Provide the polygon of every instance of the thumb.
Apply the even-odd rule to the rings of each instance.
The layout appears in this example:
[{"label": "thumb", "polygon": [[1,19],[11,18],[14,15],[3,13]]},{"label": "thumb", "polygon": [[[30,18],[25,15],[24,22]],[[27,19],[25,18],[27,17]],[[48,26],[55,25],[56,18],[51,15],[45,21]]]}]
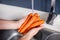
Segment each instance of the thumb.
[{"label": "thumb", "polygon": [[23,24],[27,17],[27,16],[17,21],[17,26],[18,28]]}]

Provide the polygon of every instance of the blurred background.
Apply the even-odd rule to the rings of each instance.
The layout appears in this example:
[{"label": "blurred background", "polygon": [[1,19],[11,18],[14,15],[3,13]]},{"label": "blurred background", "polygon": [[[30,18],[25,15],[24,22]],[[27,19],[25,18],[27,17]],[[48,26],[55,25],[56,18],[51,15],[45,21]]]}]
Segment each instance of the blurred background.
[{"label": "blurred background", "polygon": [[[31,0],[0,0],[0,3],[5,4],[11,5],[18,6],[26,8],[31,8]],[[35,7],[34,5],[35,8],[33,9],[44,11],[49,12],[51,4],[51,0],[36,0],[34,1],[35,5],[34,3]],[[59,9],[60,5],[60,0],[56,0],[55,5],[56,7],[55,8],[56,10],[55,11],[56,13],[60,13],[60,9],[59,11],[60,7]]]},{"label": "blurred background", "polygon": [[[30,8],[31,10],[31,0],[0,0],[0,3],[5,4],[17,6],[26,8]],[[35,3],[34,6],[35,8],[33,9],[44,11],[49,12],[51,5],[51,0],[35,0],[34,3]],[[60,7],[59,3],[60,5],[60,0],[56,0],[55,5],[55,10],[56,8],[55,12],[57,13],[60,13]]]}]

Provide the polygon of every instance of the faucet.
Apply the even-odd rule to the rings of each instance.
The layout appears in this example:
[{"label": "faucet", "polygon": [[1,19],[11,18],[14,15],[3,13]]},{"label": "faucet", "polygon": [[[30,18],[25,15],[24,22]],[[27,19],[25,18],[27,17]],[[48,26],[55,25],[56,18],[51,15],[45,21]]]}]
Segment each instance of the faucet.
[{"label": "faucet", "polygon": [[52,25],[53,24],[53,20],[56,18],[57,14],[55,12],[55,1],[57,0],[51,0],[51,7],[49,13],[49,15],[47,19],[46,23]]}]

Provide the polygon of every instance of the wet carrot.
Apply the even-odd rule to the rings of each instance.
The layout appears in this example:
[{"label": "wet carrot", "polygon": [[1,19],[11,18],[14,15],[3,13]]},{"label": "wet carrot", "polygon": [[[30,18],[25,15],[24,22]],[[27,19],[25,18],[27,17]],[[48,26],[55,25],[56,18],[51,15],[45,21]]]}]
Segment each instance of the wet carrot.
[{"label": "wet carrot", "polygon": [[34,27],[38,26],[44,23],[44,20],[40,20],[32,24],[31,25],[28,29],[30,29]]},{"label": "wet carrot", "polygon": [[[36,13],[33,15],[37,17],[36,18],[34,22],[39,21],[40,20],[40,16]],[[22,34],[24,34],[23,32]]]},{"label": "wet carrot", "polygon": [[21,33],[23,33],[31,24],[35,21],[36,17],[34,14],[32,17],[24,27],[20,32]]},{"label": "wet carrot", "polygon": [[27,18],[18,30],[19,33],[30,19],[31,18],[33,14],[31,13],[30,13]]},{"label": "wet carrot", "polygon": [[[38,18],[34,21],[34,23],[40,20],[40,17],[36,17]],[[26,31],[21,34],[26,34],[28,30],[26,30]]]},{"label": "wet carrot", "polygon": [[[41,24],[45,23],[44,22],[43,20],[40,20],[40,17],[37,12],[36,14],[35,12],[34,16],[31,12],[31,15],[30,13],[25,21],[18,30],[18,32],[22,33],[23,34],[27,33],[29,30],[35,27],[40,25]],[[40,22],[41,22],[42,23],[40,23]]]},{"label": "wet carrot", "polygon": [[40,20],[36,22],[30,25],[31,26],[26,29],[26,31],[22,34],[25,34],[30,30],[33,28],[34,28],[44,23],[44,20]]},{"label": "wet carrot", "polygon": [[36,14],[35,12],[34,16],[38,17],[35,19],[35,22],[41,19],[40,18],[40,17],[37,12]]},{"label": "wet carrot", "polygon": [[36,17],[35,22],[40,20],[40,17],[38,15],[37,18]]},{"label": "wet carrot", "polygon": [[39,16],[38,13],[34,13],[34,16]]}]

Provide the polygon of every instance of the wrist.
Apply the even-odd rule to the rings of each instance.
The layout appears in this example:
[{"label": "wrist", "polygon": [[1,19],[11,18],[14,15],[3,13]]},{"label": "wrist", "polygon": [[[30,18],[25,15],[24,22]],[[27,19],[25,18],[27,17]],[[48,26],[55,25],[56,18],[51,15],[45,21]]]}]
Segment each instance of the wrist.
[{"label": "wrist", "polygon": [[26,33],[23,37],[23,39],[27,40],[31,40],[32,36],[31,35],[27,33],[27,35]]}]

